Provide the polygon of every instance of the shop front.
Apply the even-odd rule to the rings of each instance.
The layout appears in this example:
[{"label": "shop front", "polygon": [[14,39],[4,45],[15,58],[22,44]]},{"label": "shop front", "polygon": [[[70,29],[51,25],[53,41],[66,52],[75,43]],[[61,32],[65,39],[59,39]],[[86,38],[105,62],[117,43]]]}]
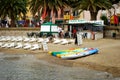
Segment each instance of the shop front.
[{"label": "shop front", "polygon": [[95,39],[95,35],[95,34],[99,36],[98,34],[100,34],[100,37],[96,37],[97,38],[103,38],[103,34],[104,26],[105,26],[103,21],[101,20],[93,21],[79,20],[69,20],[68,23],[62,23],[61,26],[62,24],[65,31],[66,29],[73,34],[70,35],[72,35],[73,38],[73,35],[75,33],[73,33],[75,28],[77,32],[82,32],[83,34],[83,38],[94,39]]}]

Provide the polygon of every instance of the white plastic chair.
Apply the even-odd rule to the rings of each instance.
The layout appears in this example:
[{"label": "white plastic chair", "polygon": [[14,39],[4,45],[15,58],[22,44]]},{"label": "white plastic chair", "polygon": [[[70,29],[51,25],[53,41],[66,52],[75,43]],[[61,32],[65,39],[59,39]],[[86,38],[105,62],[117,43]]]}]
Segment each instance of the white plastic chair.
[{"label": "white plastic chair", "polygon": [[66,39],[62,39],[61,42],[62,45],[68,44],[68,41]]},{"label": "white plastic chair", "polygon": [[17,41],[17,39],[14,35],[13,37],[12,35],[11,40],[13,42]]},{"label": "white plastic chair", "polygon": [[18,39],[15,41],[19,42],[23,40],[24,39],[20,36],[16,38]]},{"label": "white plastic chair", "polygon": [[27,49],[31,48],[31,44],[27,43],[23,45],[25,46],[22,48]]},{"label": "white plastic chair", "polygon": [[10,35],[9,37],[8,35],[6,38],[6,41],[10,41],[11,39]]},{"label": "white plastic chair", "polygon": [[14,42],[13,43],[9,43],[9,46],[8,44],[7,48],[11,48],[16,46]]},{"label": "white plastic chair", "polygon": [[1,43],[0,41],[0,48],[3,44],[2,41]]},{"label": "white plastic chair", "polygon": [[14,48],[18,49],[23,47],[22,43],[17,43],[17,46]]},{"label": "white plastic chair", "polygon": [[49,42],[49,38],[44,39],[45,42],[48,43]]},{"label": "white plastic chair", "polygon": [[33,44],[31,48],[31,50],[36,50],[41,48],[41,45],[37,44]]},{"label": "white plastic chair", "polygon": [[30,38],[29,42],[35,42],[36,40],[36,38]]},{"label": "white plastic chair", "polygon": [[22,41],[27,42],[31,41],[30,40],[29,38],[26,38]]},{"label": "white plastic chair", "polygon": [[5,37],[1,37],[0,41],[6,41],[6,38]]},{"label": "white plastic chair", "polygon": [[10,43],[6,43],[0,47],[4,48],[7,47],[9,44]]},{"label": "white plastic chair", "polygon": [[76,41],[74,39],[70,39],[69,41],[68,39],[68,44],[74,43]]},{"label": "white plastic chair", "polygon": [[37,42],[41,43],[45,40],[43,38],[38,38]]},{"label": "white plastic chair", "polygon": [[59,39],[54,39],[56,40],[52,43],[57,44],[61,42],[61,40]]}]

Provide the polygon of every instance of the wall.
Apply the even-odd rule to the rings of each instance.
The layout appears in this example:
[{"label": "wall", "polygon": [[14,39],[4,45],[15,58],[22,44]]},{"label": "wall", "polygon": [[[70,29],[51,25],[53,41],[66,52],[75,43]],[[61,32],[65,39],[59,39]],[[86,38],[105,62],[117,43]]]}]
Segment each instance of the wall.
[{"label": "wall", "polygon": [[38,28],[0,28],[0,36],[27,36],[27,33],[34,32],[40,32],[40,29]]}]

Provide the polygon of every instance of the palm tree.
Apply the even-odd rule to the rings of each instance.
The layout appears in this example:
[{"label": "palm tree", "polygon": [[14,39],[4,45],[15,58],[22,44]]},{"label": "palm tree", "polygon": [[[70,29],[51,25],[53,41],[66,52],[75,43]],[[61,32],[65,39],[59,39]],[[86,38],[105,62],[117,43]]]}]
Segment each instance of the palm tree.
[{"label": "palm tree", "polygon": [[22,14],[25,15],[27,10],[26,5],[27,7],[27,0],[0,0],[0,16],[2,17],[6,17],[7,16],[11,18],[11,26],[14,27],[16,26],[15,22],[18,15]]},{"label": "palm tree", "polygon": [[109,0],[113,3],[111,4],[115,4],[119,3],[120,0]]},{"label": "palm tree", "polygon": [[96,16],[97,16],[99,10],[103,9],[110,10],[108,9],[112,8],[112,2],[111,4],[110,0],[80,0],[76,5],[78,6],[75,6],[75,10],[79,10],[80,8],[81,12],[85,10],[91,11],[90,12],[91,16],[91,20],[96,20]]},{"label": "palm tree", "polygon": [[32,12],[34,16],[37,12],[41,11],[41,14],[44,20],[47,16],[47,14],[50,18],[51,14],[51,11],[53,11],[53,13],[58,13],[56,12],[60,9],[63,9],[66,5],[67,7],[67,3],[65,1],[61,0],[31,0],[30,3],[30,9]]}]

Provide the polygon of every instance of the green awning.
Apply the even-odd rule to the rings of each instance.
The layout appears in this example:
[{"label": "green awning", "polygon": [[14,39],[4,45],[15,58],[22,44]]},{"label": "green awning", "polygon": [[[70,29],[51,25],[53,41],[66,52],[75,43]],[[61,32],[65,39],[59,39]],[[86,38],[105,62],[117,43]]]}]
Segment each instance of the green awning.
[{"label": "green awning", "polygon": [[53,22],[47,22],[40,25],[56,25],[56,26],[58,25],[51,23]]}]

